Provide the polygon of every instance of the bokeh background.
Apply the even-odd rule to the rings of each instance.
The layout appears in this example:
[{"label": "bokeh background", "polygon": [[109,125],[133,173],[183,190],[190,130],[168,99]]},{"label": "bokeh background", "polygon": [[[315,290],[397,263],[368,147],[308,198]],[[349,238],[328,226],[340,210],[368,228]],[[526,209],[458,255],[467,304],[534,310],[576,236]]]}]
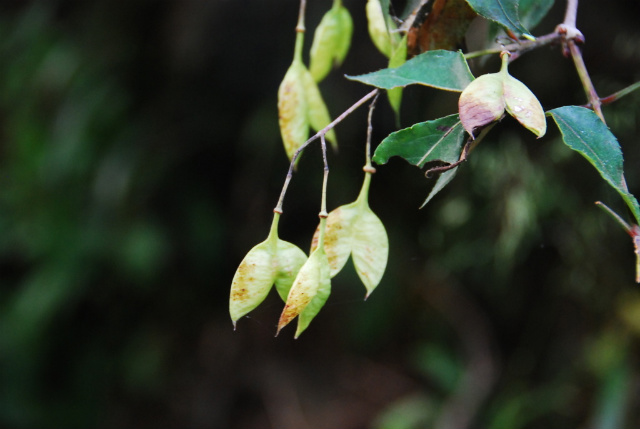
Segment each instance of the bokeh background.
[{"label": "bokeh background", "polygon": [[[289,327],[274,339],[276,322],[283,305],[274,292],[233,331],[227,308],[230,281],[245,252],[266,237],[287,166],[277,126],[276,93],[292,57],[298,3],[294,0],[42,0],[2,0],[0,8],[0,427],[317,429],[520,428],[634,428],[640,426],[640,289],[634,282],[634,254],[628,235],[592,203],[600,199],[630,219],[619,197],[584,159],[563,146],[554,124],[540,141],[506,118],[472,154],[453,182],[424,209],[418,210],[432,185],[418,169],[394,158],[373,177],[370,203],[389,231],[390,253],[388,269],[377,291],[364,303],[364,291],[351,265],[333,280],[332,297],[298,341]],[[580,3],[578,26],[586,36],[585,61],[601,96],[607,95],[640,79],[640,3],[634,0]],[[538,95],[545,109],[587,102],[571,62],[551,46],[525,55],[510,70]],[[305,152],[286,198],[280,236],[307,250],[319,211],[322,165],[317,146]],[[355,20],[355,41],[342,69],[320,85],[334,117],[370,90],[342,77],[384,68],[386,62],[367,38],[363,1],[344,0]],[[354,200],[361,185],[367,112],[363,108],[337,127],[340,154],[330,154],[329,209]],[[640,95],[633,94],[605,108],[605,114],[625,153],[626,175],[631,191],[640,196]],[[413,86],[405,91],[401,126],[454,113],[457,96]],[[387,102],[381,98],[374,117],[374,145],[397,127]],[[549,33],[562,19],[564,2],[559,1],[533,34]],[[309,0],[307,28],[313,30],[331,2]],[[498,70],[495,59],[473,65],[475,74]]]}]

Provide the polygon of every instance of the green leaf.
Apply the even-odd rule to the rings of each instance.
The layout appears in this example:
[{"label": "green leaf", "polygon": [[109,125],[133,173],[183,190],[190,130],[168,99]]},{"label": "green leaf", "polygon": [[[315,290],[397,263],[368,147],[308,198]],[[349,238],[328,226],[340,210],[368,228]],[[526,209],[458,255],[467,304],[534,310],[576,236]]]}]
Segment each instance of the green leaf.
[{"label": "green leaf", "polygon": [[541,20],[545,17],[553,5],[555,0],[520,0],[518,6],[518,13],[522,24],[527,28],[532,29],[538,25]]},{"label": "green leaf", "polygon": [[457,114],[442,118],[416,124],[411,127],[390,134],[378,145],[372,160],[378,164],[385,164],[393,156],[399,156],[411,164],[420,167],[424,166],[427,162],[442,161],[449,163],[456,162],[459,158],[464,142],[465,131]]},{"label": "green leaf", "polygon": [[358,76],[346,76],[347,78],[380,88],[387,89],[406,86],[412,84],[420,84],[440,89],[452,91],[463,91],[474,78],[469,69],[468,65],[461,52],[436,50],[426,52],[415,57],[396,68],[389,68]]},{"label": "green leaf", "polygon": [[470,6],[480,15],[490,20],[498,23],[516,34],[521,35],[527,38],[533,39],[533,37],[527,29],[521,23],[518,12],[518,0],[467,0]]},{"label": "green leaf", "polygon": [[439,192],[450,182],[452,181],[455,176],[457,172],[457,167],[449,170],[441,174],[440,175],[425,201],[423,203],[420,208],[422,208]]},{"label": "green leaf", "polygon": [[621,149],[616,138],[607,127],[592,110],[583,107],[573,106],[564,106],[547,112],[555,121],[562,134],[563,141],[572,149],[583,155],[598,171],[601,175],[622,197],[629,207],[637,221],[640,223],[640,207],[635,197],[629,193],[624,176],[623,167],[623,159]]}]

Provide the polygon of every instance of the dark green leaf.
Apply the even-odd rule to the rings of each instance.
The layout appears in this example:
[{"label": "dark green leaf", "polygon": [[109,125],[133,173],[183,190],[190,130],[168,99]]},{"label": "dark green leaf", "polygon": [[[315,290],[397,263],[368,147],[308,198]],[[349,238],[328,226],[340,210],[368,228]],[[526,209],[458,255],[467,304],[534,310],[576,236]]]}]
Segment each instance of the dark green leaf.
[{"label": "dark green leaf", "polygon": [[454,178],[457,172],[457,167],[449,170],[439,175],[439,176],[435,184],[431,190],[428,196],[421,206],[420,208],[422,208],[439,192]]},{"label": "dark green leaf", "polygon": [[563,140],[570,148],[582,154],[599,172],[608,183],[618,191],[633,213],[635,218],[640,222],[640,207],[634,196],[629,193],[624,176],[622,152],[616,138],[607,127],[591,109],[575,106],[565,106],[546,112],[554,118],[562,134]]},{"label": "dark green leaf", "polygon": [[554,0],[520,0],[518,6],[518,11],[521,23],[526,27],[532,29],[545,17],[550,9],[554,5]]},{"label": "dark green leaf", "polygon": [[393,156],[400,156],[410,163],[419,167],[424,166],[426,162],[439,161],[450,163],[458,161],[463,145],[465,132],[458,115],[454,114],[440,119],[415,124],[411,127],[392,133],[383,140],[377,148],[372,159],[378,164],[384,164]]},{"label": "dark green leaf", "polygon": [[530,33],[521,23],[518,12],[518,1],[510,0],[467,0],[470,6],[480,15],[490,20],[495,21],[516,34],[524,36],[528,38],[533,38]]},{"label": "dark green leaf", "polygon": [[420,84],[450,91],[462,91],[474,78],[461,52],[439,50],[426,52],[413,58],[399,67],[383,69],[376,72],[358,76],[345,76],[349,79],[354,80],[383,89],[391,89],[397,87],[402,87],[412,84]]}]

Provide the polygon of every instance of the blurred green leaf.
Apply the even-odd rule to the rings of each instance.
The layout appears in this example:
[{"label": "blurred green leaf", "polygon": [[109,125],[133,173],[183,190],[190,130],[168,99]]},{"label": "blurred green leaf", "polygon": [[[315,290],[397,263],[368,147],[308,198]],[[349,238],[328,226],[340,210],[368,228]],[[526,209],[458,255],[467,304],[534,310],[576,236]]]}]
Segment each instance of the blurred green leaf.
[{"label": "blurred green leaf", "polygon": [[541,20],[545,17],[553,5],[555,0],[520,0],[518,3],[518,13],[522,24],[527,28],[532,29],[538,25]]},{"label": "blurred green leaf", "polygon": [[420,84],[448,91],[462,91],[474,78],[469,69],[468,65],[461,52],[440,50],[426,52],[415,57],[396,68],[386,68],[379,71],[358,76],[346,76],[347,78],[380,88],[389,89],[415,84]]},{"label": "blurred green leaf", "polygon": [[522,24],[518,12],[518,1],[508,0],[467,0],[471,7],[480,15],[490,20],[498,23],[516,34],[529,38],[533,37],[527,29]]}]

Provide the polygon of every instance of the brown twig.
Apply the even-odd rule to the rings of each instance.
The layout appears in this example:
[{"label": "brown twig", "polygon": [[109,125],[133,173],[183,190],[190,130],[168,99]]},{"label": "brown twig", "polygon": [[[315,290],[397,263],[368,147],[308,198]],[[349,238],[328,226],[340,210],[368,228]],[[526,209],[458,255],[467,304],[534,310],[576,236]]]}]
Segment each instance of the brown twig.
[{"label": "brown twig", "polygon": [[328,125],[311,137],[295,151],[292,157],[285,181],[277,204],[273,211],[277,213],[283,213],[283,202],[288,186],[293,175],[293,172],[296,161],[300,154],[310,143],[324,135],[330,130],[361,106],[379,93],[379,89],[375,89],[363,97],[346,110]]},{"label": "brown twig", "polygon": [[600,99],[602,105],[604,105],[612,103],[640,88],[640,81],[639,81],[620,90],[608,96],[604,97]]},{"label": "brown twig", "polygon": [[376,103],[378,99],[379,94],[378,92],[370,104],[369,108],[368,117],[367,127],[366,148],[365,153],[366,159],[366,163],[364,168],[363,168],[365,172],[375,173],[376,169],[372,167],[371,162],[371,142],[373,126],[372,125],[372,120],[373,112],[375,109]]},{"label": "brown twig", "polygon": [[577,43],[584,43],[584,37],[580,31],[576,28],[578,0],[567,0],[567,6],[563,23],[556,27],[556,32],[560,33],[563,37],[564,52],[571,55],[573,61],[581,81],[590,106],[602,121],[606,123],[601,107],[601,101],[592,82],[583,59],[581,51]]}]

